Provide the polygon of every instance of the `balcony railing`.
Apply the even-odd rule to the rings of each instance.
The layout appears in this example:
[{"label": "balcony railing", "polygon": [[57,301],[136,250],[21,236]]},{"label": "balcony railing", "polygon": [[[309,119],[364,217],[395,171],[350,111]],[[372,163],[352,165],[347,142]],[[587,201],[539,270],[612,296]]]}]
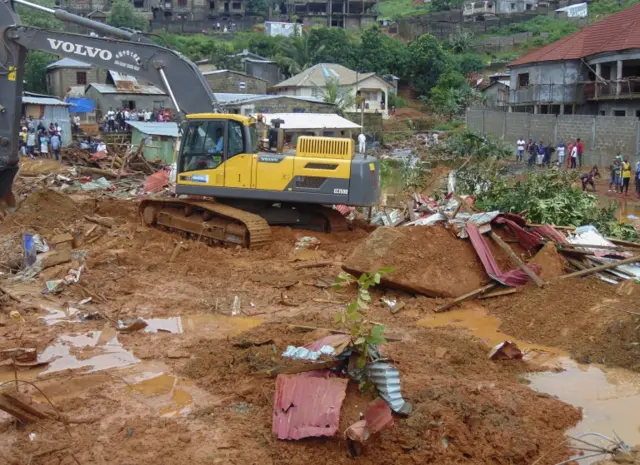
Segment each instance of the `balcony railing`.
[{"label": "balcony railing", "polygon": [[580,104],[592,100],[640,99],[640,78],[627,78],[617,81],[590,81],[567,84],[536,84],[509,90],[509,105],[558,104]]}]

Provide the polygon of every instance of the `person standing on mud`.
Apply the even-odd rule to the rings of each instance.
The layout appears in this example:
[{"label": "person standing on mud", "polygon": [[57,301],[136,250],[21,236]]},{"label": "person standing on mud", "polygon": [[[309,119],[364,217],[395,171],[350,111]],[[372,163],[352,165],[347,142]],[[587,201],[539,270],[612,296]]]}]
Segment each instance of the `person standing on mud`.
[{"label": "person standing on mud", "polygon": [[536,143],[531,139],[529,140],[528,151],[529,152],[528,165],[530,167],[534,167],[538,150]]},{"label": "person standing on mud", "polygon": [[560,168],[564,164],[566,147],[564,143],[562,141],[558,143],[557,148],[558,161],[558,165]]},{"label": "person standing on mud", "polygon": [[581,168],[583,163],[584,148],[584,144],[579,137],[577,140],[577,155],[579,167]]},{"label": "person standing on mud", "polygon": [[621,184],[621,160],[618,154],[609,167],[610,171],[610,179],[609,192],[619,192],[619,187]]},{"label": "person standing on mud", "polygon": [[524,139],[518,139],[516,144],[517,146],[517,150],[516,161],[518,162],[522,161],[523,156],[525,148],[525,143]]},{"label": "person standing on mud", "polygon": [[543,165],[545,157],[546,149],[543,142],[541,141],[540,141],[538,146],[537,163],[536,163],[539,168]]},{"label": "person standing on mud", "polygon": [[576,169],[577,165],[577,157],[578,153],[577,144],[576,145],[572,145],[570,153],[570,168],[572,169]]},{"label": "person standing on mud", "polygon": [[628,197],[628,191],[631,175],[631,168],[628,156],[624,156],[622,164],[622,185],[620,189],[620,194],[622,195],[624,190],[624,195]]},{"label": "person standing on mud", "polygon": [[639,199],[640,197],[640,160],[636,163],[635,172],[635,183],[636,195]]}]

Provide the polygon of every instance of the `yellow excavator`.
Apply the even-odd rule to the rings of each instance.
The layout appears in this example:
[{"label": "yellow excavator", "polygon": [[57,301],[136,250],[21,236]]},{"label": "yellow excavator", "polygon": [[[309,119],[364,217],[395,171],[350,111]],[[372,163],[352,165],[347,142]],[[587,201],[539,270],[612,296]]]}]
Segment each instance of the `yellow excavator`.
[{"label": "yellow excavator", "polygon": [[[146,224],[159,226],[210,242],[248,247],[259,247],[271,242],[270,225],[284,225],[329,232],[346,230],[346,219],[331,205],[373,206],[380,196],[379,162],[374,158],[355,153],[353,139],[300,136],[295,153],[282,153],[259,150],[260,140],[256,120],[250,117],[221,113],[213,93],[196,65],[177,52],[157,45],[141,33],[117,28],[57,9],[52,9],[23,0],[0,1],[0,85],[0,198],[10,205],[13,201],[12,186],[18,164],[18,136],[23,83],[24,62],[27,50],[39,50],[128,74],[154,83],[168,94],[181,120],[181,142],[177,159],[176,192],[178,199],[145,199],[139,203],[140,214]],[[57,19],[93,29],[102,36],[89,36],[48,30],[22,25],[15,9],[16,4],[51,14]]]}]

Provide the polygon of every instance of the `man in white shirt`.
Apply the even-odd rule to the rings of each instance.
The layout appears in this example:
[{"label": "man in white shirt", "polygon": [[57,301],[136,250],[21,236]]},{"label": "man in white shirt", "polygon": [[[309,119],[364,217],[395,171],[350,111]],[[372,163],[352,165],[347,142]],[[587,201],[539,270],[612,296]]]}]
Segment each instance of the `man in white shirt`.
[{"label": "man in white shirt", "polygon": [[110,132],[115,132],[115,113],[112,107],[107,113],[108,128]]},{"label": "man in white shirt", "polygon": [[516,160],[519,162],[522,161],[523,156],[525,148],[525,141],[522,139],[518,139],[517,142],[517,156]]},{"label": "man in white shirt", "polygon": [[147,110],[147,111],[144,112],[144,120],[145,122],[149,122],[151,119],[151,112]]},{"label": "man in white shirt", "polygon": [[360,133],[358,137],[358,152],[361,153],[365,153],[366,149],[366,136],[362,133]]},{"label": "man in white shirt", "polygon": [[80,124],[80,117],[77,115],[76,114],[73,118],[73,133],[76,134],[78,133]]},{"label": "man in white shirt", "polygon": [[570,155],[571,159],[571,163],[570,168],[572,169],[576,169],[576,165],[577,157],[578,153],[577,144],[573,144]]}]

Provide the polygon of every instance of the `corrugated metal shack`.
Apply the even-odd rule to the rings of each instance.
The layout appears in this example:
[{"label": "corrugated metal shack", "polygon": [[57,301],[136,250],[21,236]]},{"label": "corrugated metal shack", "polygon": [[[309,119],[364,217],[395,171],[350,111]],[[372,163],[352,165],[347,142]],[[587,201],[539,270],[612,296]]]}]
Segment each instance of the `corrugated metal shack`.
[{"label": "corrugated metal shack", "polygon": [[53,96],[24,92],[22,100],[23,106],[23,115],[27,117],[31,116],[36,122],[36,127],[40,120],[47,129],[51,123],[57,123],[62,127],[61,141],[63,146],[70,145],[72,138],[69,110],[70,104],[62,101]]},{"label": "corrugated metal shack", "polygon": [[132,135],[131,139],[133,150],[137,148],[141,140],[145,140],[143,151],[144,157],[148,160],[161,160],[168,164],[173,163],[175,156],[175,151],[179,133],[178,126],[175,122],[152,122],[126,121],[132,128]]}]

